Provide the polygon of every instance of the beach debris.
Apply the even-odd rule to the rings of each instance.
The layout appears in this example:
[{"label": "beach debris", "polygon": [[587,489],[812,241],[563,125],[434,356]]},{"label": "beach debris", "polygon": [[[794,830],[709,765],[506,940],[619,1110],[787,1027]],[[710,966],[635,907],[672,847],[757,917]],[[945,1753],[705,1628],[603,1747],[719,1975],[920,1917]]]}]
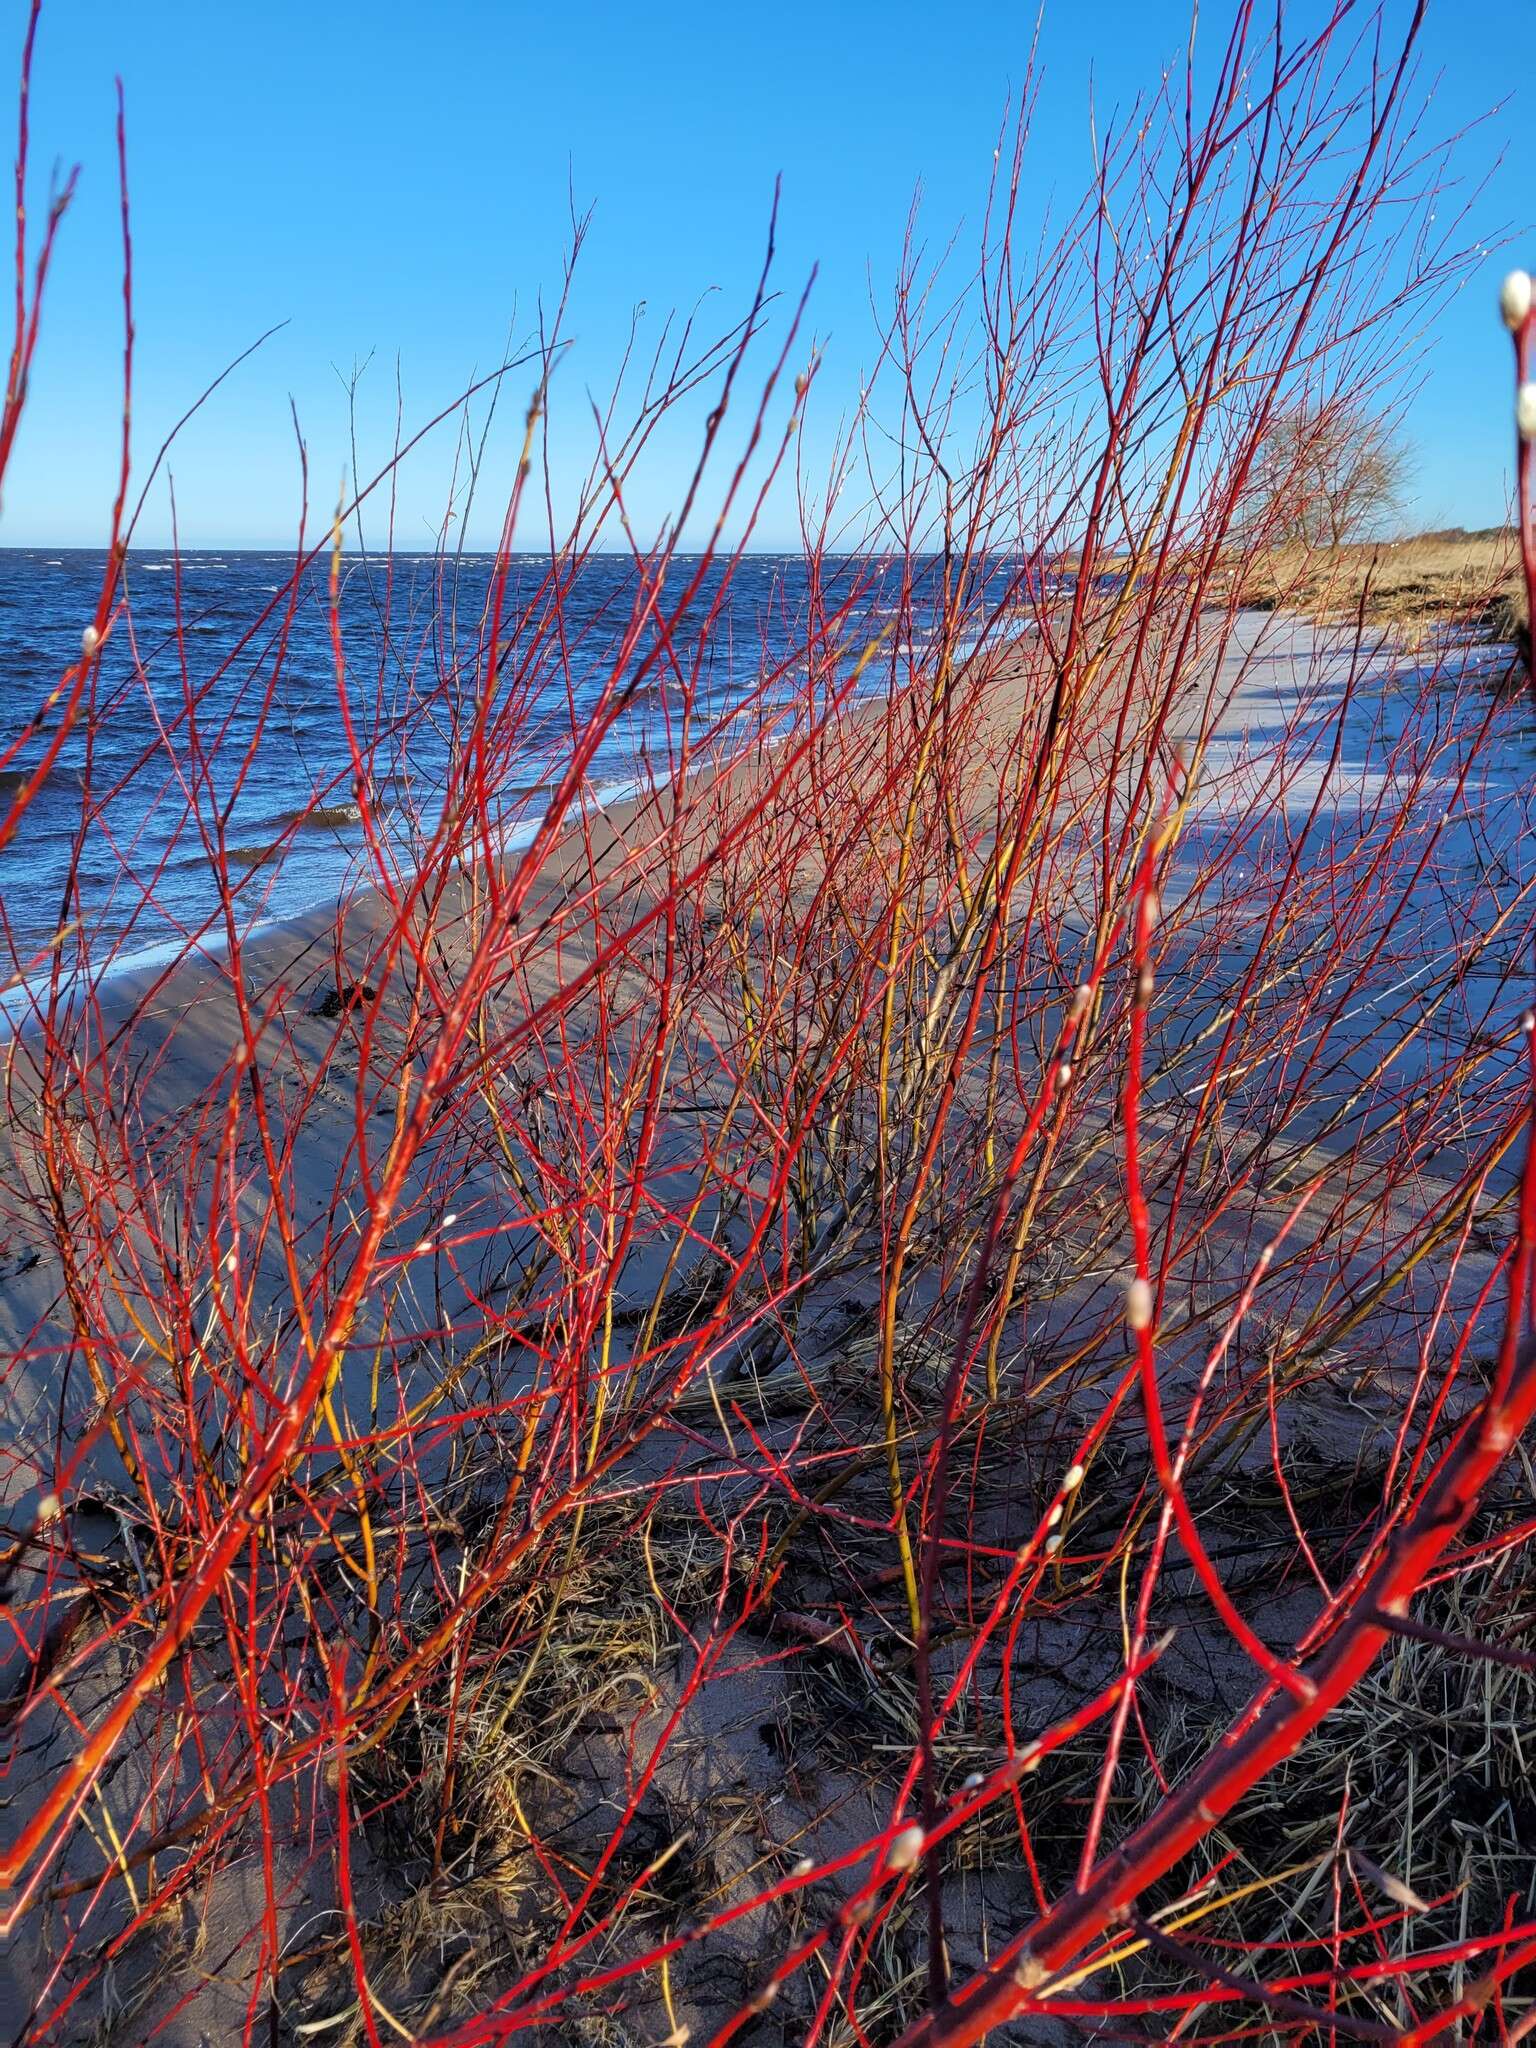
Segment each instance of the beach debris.
[{"label": "beach debris", "polygon": [[371,1003],[377,1000],[378,992],[372,985],[362,982],[348,982],[332,986],[319,995],[311,1006],[309,1014],[323,1019],[336,1019],[360,1002]]}]

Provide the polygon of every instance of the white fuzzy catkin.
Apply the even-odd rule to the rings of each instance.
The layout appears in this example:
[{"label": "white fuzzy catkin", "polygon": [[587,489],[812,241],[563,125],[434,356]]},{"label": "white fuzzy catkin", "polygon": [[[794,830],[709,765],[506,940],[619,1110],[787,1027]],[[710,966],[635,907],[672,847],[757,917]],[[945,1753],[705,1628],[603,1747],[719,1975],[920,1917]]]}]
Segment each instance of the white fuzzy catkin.
[{"label": "white fuzzy catkin", "polygon": [[1140,1332],[1150,1328],[1153,1319],[1154,1303],[1152,1291],[1148,1281],[1139,1275],[1131,1280],[1127,1289],[1125,1315],[1128,1326],[1134,1332]]},{"label": "white fuzzy catkin", "polygon": [[94,624],[89,624],[83,630],[81,642],[82,659],[88,663],[95,655],[101,644],[102,636]]},{"label": "white fuzzy catkin", "polygon": [[1536,440],[1536,382],[1528,381],[1519,386],[1516,402],[1516,426],[1521,439],[1528,443]]},{"label": "white fuzzy catkin", "polygon": [[1068,1470],[1062,1482],[1062,1492],[1069,1493],[1075,1491],[1081,1484],[1085,1476],[1085,1467],[1080,1463],[1074,1463]]},{"label": "white fuzzy catkin", "polygon": [[1511,332],[1518,332],[1524,325],[1530,314],[1536,289],[1530,274],[1522,269],[1514,269],[1504,278],[1500,291],[1499,303],[1502,319]]},{"label": "white fuzzy catkin", "polygon": [[905,1828],[892,1840],[887,1853],[887,1866],[896,1871],[905,1871],[915,1865],[924,1848],[925,1836],[921,1826],[913,1824]]}]

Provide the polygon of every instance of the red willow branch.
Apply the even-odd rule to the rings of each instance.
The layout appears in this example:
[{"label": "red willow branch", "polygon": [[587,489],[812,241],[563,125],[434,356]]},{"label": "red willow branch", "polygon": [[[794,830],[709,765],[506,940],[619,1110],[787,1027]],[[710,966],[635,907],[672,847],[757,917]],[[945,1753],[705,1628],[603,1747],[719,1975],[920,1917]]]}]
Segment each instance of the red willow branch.
[{"label": "red willow branch", "polygon": [[[1062,1976],[1098,1934],[1139,1920],[1134,1903],[1159,1877],[1175,1868],[1247,1792],[1298,1751],[1367,1672],[1384,1645],[1400,1630],[1446,1645],[1448,1638],[1413,1621],[1408,1607],[1478,1507],[1490,1481],[1536,1415],[1536,1336],[1528,1333],[1536,1287],[1536,1012],[1523,1018],[1528,1074],[1525,1158],[1508,1281],[1508,1311],[1493,1386],[1389,1535],[1379,1561],[1357,1569],[1349,1597],[1329,1604],[1329,1645],[1300,1671],[1261,1688],[1198,1767],[1127,1839],[1081,1874],[1077,1887],[1008,1943],[996,1962],[902,2034],[902,2048],[964,2048],[1018,2012],[1050,2008],[1052,1979]],[[1536,437],[1536,390],[1527,379],[1534,326],[1530,284],[1522,272],[1504,288],[1503,308],[1514,334],[1516,364],[1518,521],[1529,590],[1536,526],[1531,449]],[[1126,1317],[1142,1355],[1143,1386],[1155,1385],[1155,1368],[1148,1370],[1152,1312],[1144,1218],[1137,1225],[1137,1270]],[[1152,886],[1149,854],[1144,870],[1138,919],[1138,972],[1144,972]],[[1134,1161],[1136,1057],[1132,1051],[1126,1109],[1127,1145]],[[1450,2014],[1412,2038],[1429,2040],[1453,2022]],[[1527,670],[1536,701],[1536,658],[1527,639]],[[1131,1173],[1133,1220],[1138,1212],[1135,1167]],[[1255,1982],[1246,1988],[1261,2000],[1265,1989]],[[1136,1016],[1146,1007],[1138,986]]]}]

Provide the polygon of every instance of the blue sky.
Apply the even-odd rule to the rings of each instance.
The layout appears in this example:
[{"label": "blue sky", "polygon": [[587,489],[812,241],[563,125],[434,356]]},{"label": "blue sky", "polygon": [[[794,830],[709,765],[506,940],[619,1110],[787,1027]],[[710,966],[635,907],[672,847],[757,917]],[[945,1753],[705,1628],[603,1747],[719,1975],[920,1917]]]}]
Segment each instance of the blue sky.
[{"label": "blue sky", "polygon": [[[719,306],[739,311],[758,267],[775,176],[784,178],[778,275],[787,290],[820,265],[810,321],[826,350],[824,397],[856,390],[870,347],[869,280],[888,281],[915,188],[935,237],[976,214],[1007,94],[1023,77],[1035,15],[994,0],[758,5],[485,0],[46,0],[33,101],[38,195],[52,160],[84,163],[80,200],[64,229],[28,419],[5,490],[0,544],[89,545],[103,537],[116,433],[119,271],[112,130],[114,72],[127,88],[139,341],[136,446],[143,460],[201,385],[275,320],[288,323],[196,421],[171,460],[185,545],[286,545],[300,496],[289,399],[309,441],[313,496],[324,517],[348,460],[346,374],[371,356],[359,400],[365,443],[377,454],[388,444],[398,361],[407,420],[421,421],[531,326],[539,294],[557,285],[572,193],[596,210],[572,312],[577,348],[562,401],[603,385],[637,302],[653,332],[665,310],[717,289]],[[1508,348],[1491,306],[1508,251],[1492,253],[1445,315],[1411,421],[1421,524],[1486,524],[1503,516],[1507,489]],[[1031,194],[1079,191],[1088,170],[1089,77],[1101,107],[1123,101],[1183,47],[1185,0],[1046,0],[1041,38],[1044,78],[1031,152]],[[1432,0],[1424,63],[1438,125],[1453,130],[1490,113],[1519,73],[1536,0]],[[1480,236],[1536,218],[1536,79],[1466,146],[1469,168],[1505,153],[1474,219]],[[443,500],[447,448],[412,465],[402,482],[400,538],[424,543]],[[141,537],[162,546],[170,512],[158,492]],[[789,507],[777,505],[761,540],[791,539]],[[23,0],[5,0],[9,45],[19,51]],[[653,478],[658,512],[670,480]]]}]

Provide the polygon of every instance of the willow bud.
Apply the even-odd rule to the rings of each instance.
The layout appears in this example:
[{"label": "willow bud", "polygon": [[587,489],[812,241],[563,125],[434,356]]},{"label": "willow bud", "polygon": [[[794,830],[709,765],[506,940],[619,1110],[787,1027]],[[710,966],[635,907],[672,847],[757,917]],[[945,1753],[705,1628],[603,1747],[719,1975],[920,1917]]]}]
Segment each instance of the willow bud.
[{"label": "willow bud", "polygon": [[1514,269],[1504,278],[1499,295],[1499,307],[1505,325],[1512,332],[1518,332],[1529,317],[1533,302],[1533,283],[1531,275],[1523,269]]},{"label": "willow bud", "polygon": [[1129,1328],[1134,1332],[1143,1332],[1151,1326],[1154,1310],[1154,1301],[1151,1287],[1146,1279],[1138,1275],[1131,1280],[1127,1289],[1125,1316]]},{"label": "willow bud", "polygon": [[896,1871],[904,1871],[913,1867],[922,1853],[925,1843],[924,1832],[920,1825],[912,1824],[898,1833],[889,1846],[886,1859],[889,1868]]}]

